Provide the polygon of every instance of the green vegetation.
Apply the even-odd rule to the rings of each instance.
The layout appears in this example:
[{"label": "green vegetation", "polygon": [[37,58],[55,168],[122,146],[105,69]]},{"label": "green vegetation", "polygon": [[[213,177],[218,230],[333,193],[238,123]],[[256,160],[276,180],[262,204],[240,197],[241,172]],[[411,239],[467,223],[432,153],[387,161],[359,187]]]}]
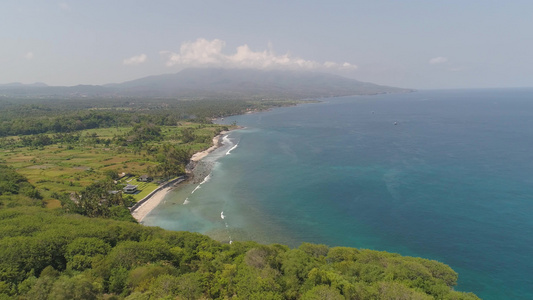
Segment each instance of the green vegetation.
[{"label": "green vegetation", "polygon": [[[47,200],[59,200],[58,196],[67,193],[80,192],[86,187],[97,181],[110,181],[118,179],[118,174],[132,174],[138,176],[146,174],[159,180],[164,180],[184,174],[191,155],[195,152],[210,147],[212,138],[222,130],[229,129],[225,126],[206,124],[184,123],[177,126],[161,126],[141,123],[129,128],[125,127],[84,130],[71,134],[42,134],[7,138],[13,141],[0,152],[0,158],[27,178]],[[141,193],[145,195],[155,188],[156,184],[144,184]],[[44,144],[38,141],[47,140]],[[140,200],[137,194],[134,199]],[[114,189],[121,190],[121,186]]]},{"label": "green vegetation", "polygon": [[389,253],[340,247],[330,248],[324,245],[303,244],[295,250],[281,245],[262,245],[252,242],[236,242],[230,245],[220,243],[200,234],[185,232],[172,232],[131,223],[98,218],[94,219],[37,207],[17,207],[0,209],[0,299],[176,299],[222,299],[226,298],[249,299],[478,299],[474,295],[457,292],[450,289],[457,281],[457,274],[447,266],[439,262]]},{"label": "green vegetation", "polygon": [[0,207],[12,207],[20,205],[29,206],[41,205],[41,201],[42,197],[36,189],[29,183],[25,177],[15,172],[14,169],[3,164],[0,164]]},{"label": "green vegetation", "polygon": [[[157,123],[165,110],[126,112],[109,113],[110,119],[89,126],[80,118],[81,128],[63,131],[44,126],[61,119],[58,114],[63,112],[66,119],[77,115],[100,115],[89,111],[75,112],[59,106],[58,113],[26,113],[15,106],[10,106],[2,124],[24,124],[23,117],[31,127],[39,120],[43,126],[31,135],[5,136],[0,143],[0,299],[311,299],[478,299],[475,295],[453,291],[458,276],[450,267],[438,262],[383,252],[303,243],[297,250],[281,245],[263,245],[253,242],[238,242],[224,244],[197,233],[167,231],[157,228],[140,226],[132,218],[127,208],[156,186],[156,183],[137,181],[140,174],[147,174],[159,181],[181,175],[193,152],[209,147],[213,136],[228,128],[210,123],[208,119],[184,120],[174,124]],[[125,183],[138,185],[142,192],[132,196],[120,192]],[[121,118],[127,115],[139,118],[130,124],[122,123]],[[122,172],[136,175],[119,177]]]},{"label": "green vegetation", "polygon": [[138,186],[139,193],[133,194],[131,196],[135,201],[136,202],[137,202],[145,197],[159,186],[157,183],[151,182],[145,182],[139,181],[134,177],[130,179],[126,178],[120,181],[125,183]]},{"label": "green vegetation", "polygon": [[161,126],[176,126],[179,122],[211,123],[211,119],[282,106],[295,105],[307,101],[257,100],[252,101],[244,100],[201,100],[189,101],[137,99],[115,99],[111,100],[107,99],[47,100],[37,99],[13,99],[0,101],[0,108],[2,112],[0,116],[0,137],[46,133],[68,133],[82,130],[100,128],[129,127],[141,123],[150,123]]},{"label": "green vegetation", "polygon": [[[51,208],[68,206],[72,210],[88,216],[112,216],[105,209],[99,213],[84,211],[90,205],[83,205],[84,209],[73,207],[80,204],[77,200],[82,193],[90,198],[104,198],[104,194],[89,196],[86,188],[99,182],[112,190],[121,191],[124,185],[136,177],[146,174],[160,182],[183,175],[192,154],[210,147],[214,136],[221,132],[236,127],[212,124],[212,118],[299,103],[292,101],[255,101],[233,100],[221,101],[205,100],[189,101],[142,99],[88,99],[78,100],[17,99],[16,102],[0,101],[0,159],[27,178],[45,200],[45,205]],[[157,187],[158,183],[144,184],[139,185],[139,192],[126,201],[111,201],[112,205],[123,202],[129,205],[147,195]],[[119,178],[119,173],[127,176],[116,185],[109,184]],[[93,203],[91,207],[98,208],[103,203]]]}]

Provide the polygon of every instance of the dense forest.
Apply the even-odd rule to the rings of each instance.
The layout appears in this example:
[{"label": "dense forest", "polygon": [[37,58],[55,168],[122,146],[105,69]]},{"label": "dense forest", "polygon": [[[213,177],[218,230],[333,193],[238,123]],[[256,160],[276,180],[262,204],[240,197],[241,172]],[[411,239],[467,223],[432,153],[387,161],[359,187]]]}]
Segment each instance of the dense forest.
[{"label": "dense forest", "polygon": [[210,123],[212,119],[227,116],[241,114],[252,111],[262,110],[281,106],[294,105],[310,101],[294,101],[266,100],[262,101],[234,100],[205,100],[183,101],[132,99],[113,99],[112,101],[99,99],[50,100],[34,99],[2,99],[0,103],[0,137],[46,133],[61,133],[72,132],[87,129],[127,126],[144,122],[156,124],[173,126],[179,122],[186,121],[201,123]]},{"label": "dense forest", "polygon": [[229,128],[211,123],[211,118],[295,103],[230,101],[226,102],[199,101],[195,103],[171,103],[154,101],[118,103],[65,101],[52,102],[29,100],[23,103],[2,102],[0,151],[0,299],[327,299],[478,299],[474,294],[453,291],[458,275],[449,267],[439,262],[384,252],[304,243],[296,249],[281,245],[263,245],[253,242],[239,241],[226,245],[198,233],[168,231],[136,224],[128,209],[137,199],[129,195],[109,192],[121,189],[122,183],[118,173],[148,173],[163,180],[184,174],[186,164],[194,152],[209,147],[213,136]]},{"label": "dense forest", "polygon": [[236,242],[232,244],[222,244],[200,234],[185,232],[172,232],[136,224],[105,219],[91,219],[77,215],[35,207],[18,207],[0,210],[0,299],[201,299],[415,299],[478,299],[473,295],[453,291],[451,287],[456,284],[457,274],[445,264],[420,258],[404,257],[391,253],[340,247],[330,248],[324,245],[302,244],[297,250],[281,245],[262,245],[252,242]]}]

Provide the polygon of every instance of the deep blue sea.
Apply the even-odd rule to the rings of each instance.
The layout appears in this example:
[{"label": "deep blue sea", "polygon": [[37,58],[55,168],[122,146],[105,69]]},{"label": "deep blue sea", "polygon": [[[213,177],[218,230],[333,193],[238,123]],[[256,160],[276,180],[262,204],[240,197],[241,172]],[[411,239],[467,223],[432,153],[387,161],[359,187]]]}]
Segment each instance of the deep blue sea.
[{"label": "deep blue sea", "polygon": [[235,121],[246,129],[233,131],[224,138],[224,145],[205,159],[199,167],[211,173],[201,182],[190,184],[168,195],[163,203],[144,219],[144,223],[173,230],[187,230],[205,233],[221,241],[251,239],[266,243],[281,243],[296,246],[305,241],[330,245],[375,249],[438,260],[451,266],[460,275],[457,290],[473,292],[485,299],[533,299],[533,89],[487,89],[475,90],[418,91],[413,93],[324,99],[320,102],[227,118],[220,122],[231,123]]}]

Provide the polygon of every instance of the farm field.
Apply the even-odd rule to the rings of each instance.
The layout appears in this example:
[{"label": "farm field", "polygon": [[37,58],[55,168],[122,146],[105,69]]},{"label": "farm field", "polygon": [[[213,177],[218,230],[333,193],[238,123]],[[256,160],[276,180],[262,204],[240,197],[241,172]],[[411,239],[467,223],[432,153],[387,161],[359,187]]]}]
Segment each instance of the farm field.
[{"label": "farm field", "polygon": [[[130,134],[133,127],[123,127],[91,129],[75,132],[79,137],[76,142],[59,142],[43,146],[24,146],[18,145],[4,146],[0,151],[0,160],[11,166],[37,188],[49,205],[58,205],[54,201],[58,194],[65,193],[79,192],[92,183],[104,179],[112,174],[129,174],[130,180],[150,172],[150,168],[154,168],[163,163],[165,154],[159,149],[164,145],[171,145],[180,150],[186,151],[190,156],[194,153],[210,147],[212,138],[221,131],[223,126],[210,124],[184,123],[177,126],[160,126],[160,138],[155,140],[139,141],[132,145]],[[132,195],[137,201],[157,187],[157,183],[147,183],[134,181],[127,184],[139,185],[140,193]],[[2,138],[13,142],[21,141],[22,136]],[[189,134],[189,140],[185,139],[184,134]],[[47,134],[51,139],[54,134]]]}]

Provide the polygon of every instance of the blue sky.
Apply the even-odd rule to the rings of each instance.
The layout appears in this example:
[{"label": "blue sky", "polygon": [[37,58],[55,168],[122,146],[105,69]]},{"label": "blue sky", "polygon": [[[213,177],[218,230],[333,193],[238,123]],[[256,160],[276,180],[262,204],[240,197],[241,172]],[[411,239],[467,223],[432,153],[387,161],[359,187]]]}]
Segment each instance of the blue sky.
[{"label": "blue sky", "polygon": [[19,82],[27,83],[42,82],[52,85],[100,84],[126,81],[145,76],[177,72],[183,68],[209,66],[247,68],[273,68],[302,69],[334,73],[364,81],[395,86],[421,89],[444,88],[533,87],[533,1],[429,1],[392,0],[356,1],[235,1],[119,1],[47,1],[3,0],[0,4],[0,83]]}]

